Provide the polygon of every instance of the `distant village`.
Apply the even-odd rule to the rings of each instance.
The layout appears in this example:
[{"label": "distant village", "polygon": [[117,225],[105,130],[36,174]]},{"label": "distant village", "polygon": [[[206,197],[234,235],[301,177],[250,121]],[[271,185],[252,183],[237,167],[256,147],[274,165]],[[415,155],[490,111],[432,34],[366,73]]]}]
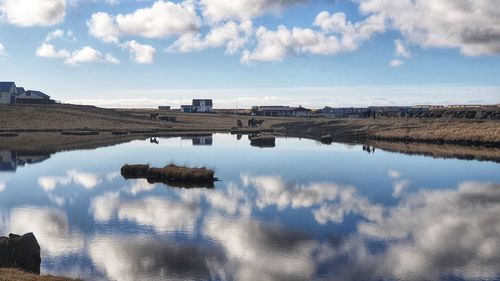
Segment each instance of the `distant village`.
[{"label": "distant village", "polygon": [[[310,109],[300,106],[294,107],[281,105],[265,106],[254,106],[250,109],[213,109],[214,103],[212,99],[193,99],[191,105],[181,105],[180,111],[184,113],[224,113],[244,115],[274,117],[306,117],[329,118],[365,118],[388,117],[428,117],[439,118],[448,116],[458,118],[496,119],[500,118],[500,104],[494,105],[476,105],[470,104],[458,105],[425,105],[403,106],[380,106],[358,107],[334,107],[326,106],[321,109]],[[163,110],[171,110],[171,106],[159,106],[158,109]]]},{"label": "distant village", "polygon": [[25,88],[16,86],[15,82],[0,82],[0,104],[51,104],[56,102],[50,99],[50,96],[40,91],[36,90],[25,90]]},{"label": "distant village", "polygon": [[[388,117],[428,117],[439,118],[444,117],[465,118],[488,119],[500,119],[500,104],[494,105],[474,105],[470,104],[458,105],[425,105],[403,106],[380,106],[358,107],[334,107],[326,106],[321,109],[308,109],[300,105],[295,107],[282,105],[270,105],[254,106],[250,109],[214,109],[214,104],[213,99],[193,99],[191,104],[181,104],[178,110],[183,113],[223,113],[255,116],[278,117],[307,117],[330,118],[365,118]],[[16,86],[15,82],[0,82],[0,104],[52,104],[56,103],[49,95],[37,90],[26,90],[22,87]],[[170,105],[158,106],[159,111],[174,110]]]}]

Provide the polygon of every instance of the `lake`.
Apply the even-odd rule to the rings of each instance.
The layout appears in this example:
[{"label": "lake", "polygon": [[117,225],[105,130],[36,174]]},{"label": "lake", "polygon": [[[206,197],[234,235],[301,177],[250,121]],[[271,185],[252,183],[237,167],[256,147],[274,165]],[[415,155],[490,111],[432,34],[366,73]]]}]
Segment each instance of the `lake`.
[{"label": "lake", "polygon": [[[358,145],[339,144],[325,145],[309,139],[277,138],[275,148],[251,147],[247,136],[216,134],[210,137],[184,138],[163,138],[133,141],[129,143],[89,150],[69,151],[52,154],[0,151],[0,234],[34,232],[41,247],[42,273],[82,278],[86,280],[411,280],[500,280],[500,165],[496,163],[415,156],[376,150]],[[220,180],[211,188],[181,188],[149,183],[144,180],[126,180],[120,174],[121,165],[144,163],[159,167],[171,163],[212,168]]]}]

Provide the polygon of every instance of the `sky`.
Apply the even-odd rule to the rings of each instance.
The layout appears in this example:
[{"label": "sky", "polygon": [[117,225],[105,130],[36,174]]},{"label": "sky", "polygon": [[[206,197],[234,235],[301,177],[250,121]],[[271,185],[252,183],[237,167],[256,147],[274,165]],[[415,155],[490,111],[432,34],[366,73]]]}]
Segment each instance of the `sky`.
[{"label": "sky", "polygon": [[437,104],[500,104],[500,0],[184,0],[0,0],[0,81],[15,81],[18,86],[42,91],[63,102],[111,107],[150,107],[186,104],[193,98],[213,98],[215,108],[243,108],[255,105],[301,105],[305,107]]}]

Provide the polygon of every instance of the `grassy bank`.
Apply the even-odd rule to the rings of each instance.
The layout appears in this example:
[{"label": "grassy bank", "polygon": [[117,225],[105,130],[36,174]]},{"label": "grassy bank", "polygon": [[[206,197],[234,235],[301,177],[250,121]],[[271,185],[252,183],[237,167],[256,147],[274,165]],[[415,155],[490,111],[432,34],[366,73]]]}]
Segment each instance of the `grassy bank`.
[{"label": "grassy bank", "polygon": [[78,279],[74,279],[63,277],[54,276],[48,275],[37,275],[29,273],[27,273],[17,269],[1,268],[0,269],[0,281],[56,281],[75,281]]},{"label": "grassy bank", "polygon": [[393,118],[383,118],[379,119],[346,119],[326,120],[322,119],[314,120],[306,120],[298,122],[288,122],[276,125],[278,127],[283,128],[287,134],[314,138],[318,140],[321,136],[329,134],[337,141],[359,140],[362,141],[375,140],[398,141],[424,143],[472,145],[494,147],[500,147],[500,121],[494,121],[492,120],[484,121],[448,119],[415,119]]}]

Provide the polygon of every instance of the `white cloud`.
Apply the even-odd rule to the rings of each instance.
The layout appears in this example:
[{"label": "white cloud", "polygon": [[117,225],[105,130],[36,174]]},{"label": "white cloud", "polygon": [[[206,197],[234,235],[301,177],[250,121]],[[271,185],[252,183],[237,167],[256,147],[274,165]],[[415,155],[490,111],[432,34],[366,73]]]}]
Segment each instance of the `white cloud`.
[{"label": "white cloud", "polygon": [[98,12],[93,14],[87,24],[89,28],[89,34],[94,37],[98,38],[107,43],[118,43],[119,41],[118,37],[120,36],[120,32],[117,27],[114,18],[108,14],[103,12]]},{"label": "white cloud", "polygon": [[[457,190],[425,190],[408,196],[398,205],[388,210],[387,216],[381,221],[368,223],[362,222],[359,226],[359,234],[388,242],[388,247],[383,256],[371,256],[372,260],[363,260],[363,264],[377,263],[379,270],[387,270],[384,275],[390,274],[395,279],[430,280],[438,280],[445,273],[450,273],[468,280],[485,280],[497,277],[499,273],[500,253],[500,186],[496,184],[472,182],[460,183]],[[359,271],[360,263],[352,267]]]},{"label": "white cloud", "polygon": [[406,58],[412,57],[410,52],[407,45],[402,40],[398,39],[394,41],[395,47],[395,56]]},{"label": "white cloud", "polygon": [[396,59],[389,61],[389,66],[393,68],[396,68],[401,66],[405,64],[405,62],[401,60],[397,59]]},{"label": "white cloud", "polygon": [[101,177],[95,174],[82,172],[75,170],[68,170],[65,176],[43,176],[38,179],[38,185],[44,189],[44,191],[49,192],[53,190],[59,186],[66,186],[72,183],[79,185],[87,189],[91,189],[98,185],[102,181]]},{"label": "white cloud", "polygon": [[308,28],[293,27],[291,30],[281,24],[276,31],[272,31],[262,26],[257,29],[256,34],[256,38],[257,44],[254,50],[250,51],[247,50],[243,53],[242,62],[247,63],[251,61],[281,61],[287,56],[304,54],[325,55],[329,55],[356,50],[363,41],[370,38],[373,34],[385,31],[385,22],[383,17],[377,15],[369,17],[362,21],[355,23],[347,22],[344,14],[340,13],[331,15],[327,12],[322,12],[316,18],[314,24],[323,30],[318,31]]},{"label": "white cloud", "polygon": [[7,186],[5,181],[0,181],[0,192],[3,192],[5,190],[6,186]]},{"label": "white cloud", "polygon": [[382,215],[382,207],[376,204],[372,204],[365,198],[358,194],[355,188],[351,186],[346,186],[330,183],[312,183],[307,185],[291,184],[286,184],[280,177],[272,176],[257,176],[243,175],[242,178],[243,185],[247,186],[252,185],[257,191],[256,206],[261,209],[271,206],[275,206],[280,210],[290,207],[294,209],[305,208],[311,208],[312,213],[316,221],[321,224],[325,224],[331,221],[337,223],[342,223],[345,214],[354,213],[362,216],[367,219],[377,221],[381,219]]},{"label": "white cloud", "polygon": [[139,36],[149,38],[164,38],[173,35],[177,35],[195,31],[200,27],[200,20],[197,15],[195,6],[193,1],[186,1],[177,3],[160,0],[153,3],[151,7],[139,9],[132,13],[113,16],[103,12],[94,13],[91,18],[87,23],[89,30],[89,34],[106,42],[111,43],[118,43],[120,37],[127,36]]},{"label": "white cloud", "polygon": [[404,38],[410,42],[426,48],[457,48],[465,55],[472,56],[494,54],[500,54],[500,3],[496,0],[464,0],[460,1],[452,0],[426,0],[404,1],[370,0],[360,0],[360,9],[363,13],[380,15],[387,19],[393,28],[400,31]]},{"label": "white cloud", "polygon": [[33,232],[39,243],[43,256],[54,257],[68,255],[81,252],[84,247],[84,239],[79,233],[73,233],[70,229],[67,217],[65,213],[57,209],[23,207],[25,208],[14,208],[10,213],[8,226],[6,230],[12,233],[24,233]]},{"label": "white cloud", "polygon": [[0,59],[4,59],[6,56],[6,50],[3,44],[1,42],[0,45]]},{"label": "white cloud", "polygon": [[280,10],[284,7],[300,3],[306,3],[308,0],[234,0],[230,1],[220,0],[201,0],[200,3],[204,18],[213,23],[228,20],[239,20],[241,21],[248,20],[261,15],[267,12],[275,12]]},{"label": "white cloud", "polygon": [[49,32],[45,39],[45,42],[49,42],[57,38],[63,37],[65,33],[62,29],[56,29],[55,31]]},{"label": "white cloud", "polygon": [[66,14],[66,0],[3,0],[0,6],[0,10],[3,16],[8,23],[24,27],[37,26],[51,26],[62,22]]},{"label": "white cloud", "polygon": [[121,62],[120,60],[113,55],[111,54],[106,54],[105,58],[105,62],[106,61],[113,64],[120,64]]},{"label": "white cloud", "polygon": [[66,49],[56,50],[55,47],[51,44],[47,43],[43,43],[38,47],[35,54],[39,57],[50,58],[67,58],[71,55],[70,54]]},{"label": "white cloud", "polygon": [[71,56],[66,59],[65,63],[73,65],[77,65],[81,63],[94,62],[98,62],[103,60],[103,58],[102,54],[98,51],[88,46],[86,46],[82,48],[73,52],[72,52]]},{"label": "white cloud", "polygon": [[246,21],[239,24],[233,21],[229,21],[223,24],[215,26],[208,32],[204,38],[201,38],[201,35],[197,33],[188,33],[181,36],[167,49],[167,51],[180,52],[189,52],[196,51],[208,48],[212,48],[225,47],[228,54],[234,54],[245,46],[253,32],[252,21]]},{"label": "white cloud", "polygon": [[134,40],[130,40],[119,45],[124,49],[128,50],[130,53],[131,59],[135,62],[139,64],[149,64],[153,63],[154,60],[156,55],[156,50],[153,46],[144,44],[141,44]]}]

